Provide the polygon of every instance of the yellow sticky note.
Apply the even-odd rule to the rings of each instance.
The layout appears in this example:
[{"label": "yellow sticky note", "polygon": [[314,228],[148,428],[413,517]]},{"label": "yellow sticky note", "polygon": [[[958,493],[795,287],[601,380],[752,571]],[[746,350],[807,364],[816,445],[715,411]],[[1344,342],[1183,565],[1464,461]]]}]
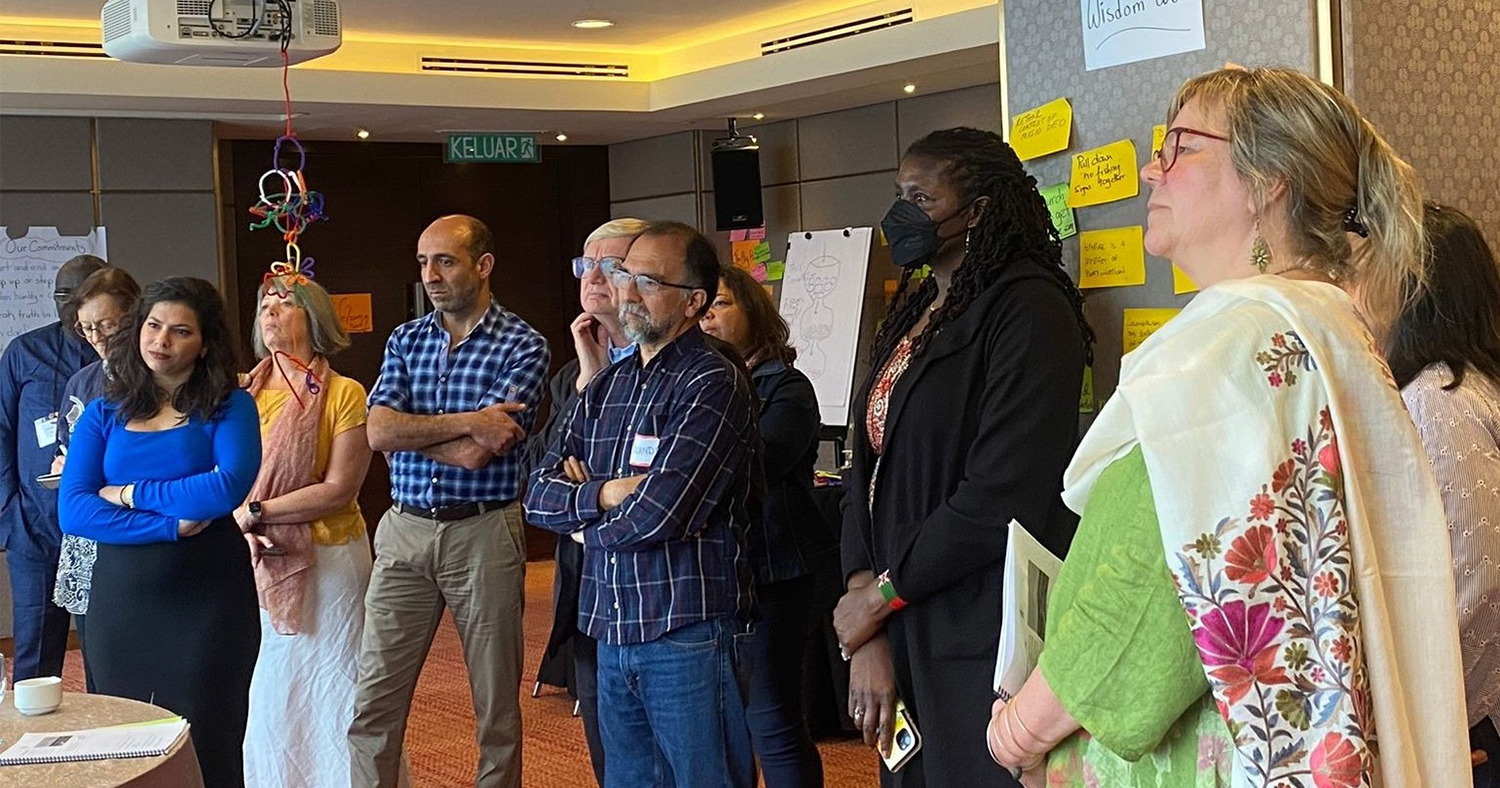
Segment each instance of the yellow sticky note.
[{"label": "yellow sticky note", "polygon": [[1182,310],[1175,308],[1128,308],[1123,310],[1122,352],[1130,353],[1167,322],[1178,314]]},{"label": "yellow sticky note", "polygon": [[1183,271],[1175,265],[1172,265],[1174,290],[1174,294],[1182,294],[1195,292],[1199,289],[1189,276]]},{"label": "yellow sticky note", "polygon": [[1146,282],[1144,261],[1143,232],[1139,225],[1105,230],[1087,231],[1080,233],[1080,269],[1079,288],[1089,288],[1142,285]]},{"label": "yellow sticky note", "polygon": [[1151,152],[1152,157],[1155,157],[1161,149],[1167,128],[1164,124],[1153,125],[1153,132]]},{"label": "yellow sticky note", "polygon": [[361,333],[373,331],[371,293],[356,293],[354,294],[331,294],[330,298],[334,307],[336,316],[346,333]]},{"label": "yellow sticky note", "polygon": [[1134,143],[1127,138],[1096,149],[1073,155],[1068,205],[1075,208],[1100,204],[1136,196],[1139,192],[1138,170]]},{"label": "yellow sticky note", "polygon": [[1041,106],[1017,115],[1013,121],[1009,142],[1019,158],[1023,161],[1066,149],[1069,144],[1072,114],[1071,106],[1066,99],[1060,98]]},{"label": "yellow sticky note", "polygon": [[1080,394],[1079,413],[1092,413],[1095,408],[1095,400],[1093,386],[1092,366],[1086,366],[1083,373],[1083,377],[1082,386]]}]

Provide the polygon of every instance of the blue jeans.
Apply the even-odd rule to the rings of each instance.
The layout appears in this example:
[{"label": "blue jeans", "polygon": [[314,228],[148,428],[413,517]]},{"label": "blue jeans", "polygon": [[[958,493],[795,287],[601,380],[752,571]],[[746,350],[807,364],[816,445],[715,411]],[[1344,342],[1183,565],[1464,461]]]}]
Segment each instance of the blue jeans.
[{"label": "blue jeans", "polygon": [[[600,732],[607,759],[605,788],[632,788],[678,786],[685,788],[755,788],[755,770],[735,652],[739,627],[727,619],[712,619],[672,630],[652,642],[624,645],[598,644],[598,711]],[[672,774],[663,775],[661,759]]]},{"label": "blue jeans", "polygon": [[749,640],[748,660],[752,669],[747,714],[756,753],[759,757],[767,788],[824,788],[822,761],[804,721],[803,702],[804,655],[813,621],[814,576],[810,575],[757,586],[757,598],[762,616]]}]

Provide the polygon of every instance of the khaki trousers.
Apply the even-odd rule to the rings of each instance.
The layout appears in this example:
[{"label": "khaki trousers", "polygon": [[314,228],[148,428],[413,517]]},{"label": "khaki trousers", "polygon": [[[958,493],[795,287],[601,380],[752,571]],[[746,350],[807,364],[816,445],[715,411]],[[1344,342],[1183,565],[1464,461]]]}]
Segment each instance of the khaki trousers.
[{"label": "khaki trousers", "polygon": [[525,560],[521,507],[518,502],[503,509],[462,520],[441,522],[401,513],[393,507],[382,517],[374,539],[376,555],[365,602],[366,610],[358,672],[354,719],[349,731],[352,783],[355,788],[397,788],[401,769],[401,753],[413,693],[445,606],[451,607],[469,674],[480,753],[475,788],[518,788],[521,784],[521,720],[519,700],[523,654],[522,611]]}]

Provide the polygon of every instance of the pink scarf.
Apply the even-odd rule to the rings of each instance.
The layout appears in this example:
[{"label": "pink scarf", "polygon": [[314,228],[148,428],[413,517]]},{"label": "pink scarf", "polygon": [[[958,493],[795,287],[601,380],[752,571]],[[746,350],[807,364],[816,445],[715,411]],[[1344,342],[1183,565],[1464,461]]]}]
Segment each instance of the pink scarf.
[{"label": "pink scarf", "polygon": [[[309,390],[307,375],[299,371],[287,376],[292,389],[292,400],[283,405],[262,442],[262,464],[247,500],[260,501],[278,497],[316,482],[314,468],[320,422],[332,373],[326,360],[320,356],[313,360],[310,369],[318,382],[315,392]],[[260,606],[268,611],[274,630],[283,635],[297,634],[301,629],[303,600],[305,596],[308,570],[316,564],[309,522],[262,524],[261,531],[286,552],[283,556],[263,556],[254,570]],[[246,389],[253,397],[259,394],[277,371],[275,353],[259,363],[249,374]]]}]

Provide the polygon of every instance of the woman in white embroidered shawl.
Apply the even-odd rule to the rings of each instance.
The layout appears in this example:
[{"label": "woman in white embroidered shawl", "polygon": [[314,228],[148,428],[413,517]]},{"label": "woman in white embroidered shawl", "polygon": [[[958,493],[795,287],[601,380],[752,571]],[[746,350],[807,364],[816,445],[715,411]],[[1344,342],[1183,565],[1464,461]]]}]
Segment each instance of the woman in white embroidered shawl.
[{"label": "woman in white embroidered shawl", "polygon": [[1414,174],[1343,95],[1302,74],[1278,68],[1206,73],[1185,83],[1173,101],[1161,154],[1141,171],[1151,188],[1146,247],[1182,267],[1204,289],[1186,309],[1123,361],[1119,387],[1090,430],[1066,475],[1064,498],[1084,519],[1051,598],[1046,645],[1038,668],[1010,704],[996,703],[987,734],[993,756],[1032,785],[1438,788],[1470,785],[1454,594],[1442,508],[1425,453],[1365,323],[1380,333],[1398,311],[1404,276],[1422,277],[1421,198]]}]

